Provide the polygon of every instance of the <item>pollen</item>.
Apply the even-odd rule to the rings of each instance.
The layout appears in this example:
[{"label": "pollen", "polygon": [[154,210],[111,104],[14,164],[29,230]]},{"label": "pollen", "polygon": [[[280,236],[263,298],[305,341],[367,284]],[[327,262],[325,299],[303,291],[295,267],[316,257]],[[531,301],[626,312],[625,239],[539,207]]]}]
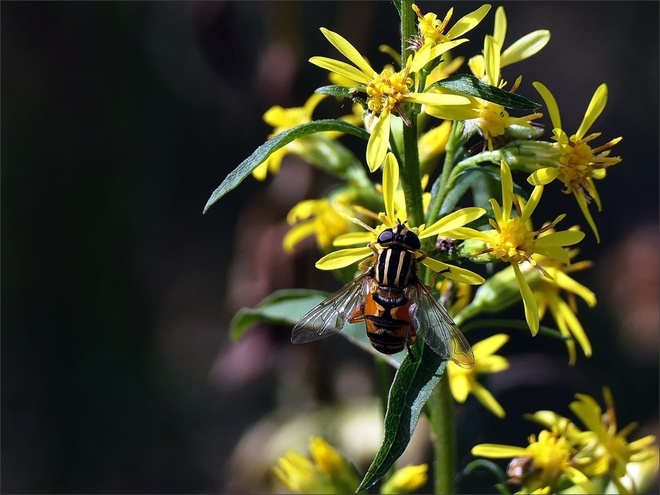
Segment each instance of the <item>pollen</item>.
[{"label": "pollen", "polygon": [[570,463],[572,449],[569,443],[564,437],[558,436],[546,430],[540,432],[538,440],[536,440],[534,435],[530,436],[530,444],[527,449],[531,457],[533,457],[535,469],[543,471],[545,476],[550,479],[556,479],[562,471],[564,467]]},{"label": "pollen", "polygon": [[534,245],[533,240],[534,236],[533,232],[528,231],[520,217],[513,217],[498,225],[498,230],[495,234],[491,243],[493,255],[505,262],[512,262],[519,263],[529,258],[533,252]]},{"label": "pollen", "polygon": [[405,95],[409,93],[412,85],[412,81],[408,76],[408,70],[404,70],[399,72],[395,72],[389,68],[385,68],[367,87],[367,92],[368,98],[367,103],[369,111],[374,115],[378,115],[383,112],[389,112],[397,109],[404,99]]},{"label": "pollen", "polygon": [[486,103],[480,108],[478,117],[475,122],[482,134],[487,140],[489,145],[489,149],[492,149],[492,138],[503,135],[505,132],[506,126],[510,124],[509,120],[509,116],[502,106],[495,104]]},{"label": "pollen", "polygon": [[413,4],[412,8],[416,13],[418,17],[418,29],[421,37],[426,43],[439,44],[449,40],[444,31],[448,24],[453,12],[453,8],[448,11],[443,21],[440,21],[435,13],[428,13],[423,15],[417,6]]},{"label": "pollen", "polygon": [[563,148],[560,160],[560,173],[559,178],[567,187],[570,192],[580,188],[587,178],[591,177],[594,168],[592,164],[594,156],[593,152],[590,146],[581,140],[576,142],[571,141]]}]

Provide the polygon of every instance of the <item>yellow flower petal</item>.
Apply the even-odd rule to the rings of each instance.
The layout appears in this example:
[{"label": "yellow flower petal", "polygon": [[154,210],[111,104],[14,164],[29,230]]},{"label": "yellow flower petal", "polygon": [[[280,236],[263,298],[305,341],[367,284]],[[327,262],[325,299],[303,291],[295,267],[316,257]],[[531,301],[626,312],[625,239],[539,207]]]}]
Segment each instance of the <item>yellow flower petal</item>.
[{"label": "yellow flower petal", "polygon": [[509,219],[509,217],[504,217],[501,210],[499,205],[496,199],[490,197],[489,202],[493,211],[494,217],[496,221],[505,221]]},{"label": "yellow flower petal", "polygon": [[[460,368],[451,360],[448,364],[448,368],[450,371],[450,388],[455,401],[459,403],[463,403],[466,401],[470,391],[470,386],[468,380],[468,375],[460,371]],[[450,370],[456,370],[459,372],[453,372]]]},{"label": "yellow flower petal", "polygon": [[473,350],[478,359],[480,355],[481,356],[486,356],[491,355],[498,351],[509,339],[509,336],[506,334],[496,334],[476,343],[473,346]]},{"label": "yellow flower petal", "polygon": [[498,86],[500,73],[500,47],[492,36],[486,35],[484,42],[484,55],[487,79],[489,85]]},{"label": "yellow flower petal", "polygon": [[597,89],[592,98],[586,111],[582,122],[576,133],[576,138],[579,140],[583,138],[586,133],[591,127],[597,118],[599,117],[606,105],[607,101],[608,90],[606,84],[601,84]]},{"label": "yellow flower petal", "polygon": [[571,333],[580,345],[586,357],[590,357],[592,354],[592,350],[590,342],[581,324],[568,304],[564,301],[560,301],[557,310],[558,313],[556,317],[563,319]]},{"label": "yellow flower petal", "polygon": [[585,286],[579,283],[570,277],[565,273],[561,271],[558,271],[552,274],[556,284],[561,288],[569,292],[575,293],[585,301],[589,307],[594,307],[596,304],[596,296],[593,291],[592,291]]},{"label": "yellow flower petal", "polygon": [[375,172],[380,167],[384,160],[389,146],[390,125],[391,117],[389,113],[382,112],[371,132],[367,146],[367,155],[366,153],[367,164],[371,172]]},{"label": "yellow flower petal", "polygon": [[[509,369],[510,365],[508,359],[502,356],[496,355],[490,355],[480,359],[477,356],[477,364],[479,373],[489,373],[487,374],[497,373]],[[475,353],[476,356],[476,350]]]},{"label": "yellow flower petal", "polygon": [[489,390],[484,387],[477,382],[473,386],[472,391],[473,395],[489,410],[499,418],[504,418],[506,414],[504,410],[494,397]]},{"label": "yellow flower petal", "polygon": [[311,116],[313,111],[320,102],[328,96],[323,94],[317,93],[313,93],[307,100],[303,106],[304,112],[311,120]]},{"label": "yellow flower petal", "polygon": [[446,237],[452,239],[473,239],[477,240],[479,239],[488,241],[492,239],[488,236],[483,234],[483,232],[471,228],[465,227],[462,227],[454,229],[445,231],[442,232],[442,237]]},{"label": "yellow flower petal", "polygon": [[325,28],[320,28],[323,34],[334,47],[361,70],[365,74],[369,80],[377,76],[377,74],[367,61],[362,56],[345,38],[338,34]]},{"label": "yellow flower petal", "polygon": [[560,172],[558,168],[550,167],[545,167],[547,168],[542,168],[535,171],[529,176],[528,181],[531,184],[537,186],[541,185],[545,185],[551,182],[558,177]]},{"label": "yellow flower petal", "polygon": [[528,454],[527,450],[523,447],[494,444],[480,444],[473,447],[471,451],[472,455],[475,456],[491,458],[511,458],[523,456],[527,456]]},{"label": "yellow flower petal", "polygon": [[333,242],[333,246],[348,246],[360,244],[363,245],[368,243],[372,241],[374,236],[371,232],[350,232],[341,235],[335,238]]},{"label": "yellow flower petal", "polygon": [[501,68],[523,60],[532,56],[541,50],[550,40],[550,31],[546,30],[537,30],[524,36],[512,44],[512,45],[502,52],[500,62]]},{"label": "yellow flower petal", "polygon": [[383,191],[383,197],[386,215],[390,220],[395,219],[395,211],[394,202],[395,192],[398,186],[399,180],[399,166],[394,154],[390,152],[386,155],[383,172],[383,179],[382,183]]},{"label": "yellow flower petal", "polygon": [[519,267],[516,263],[511,263],[514,270],[523,300],[526,320],[530,328],[532,335],[536,335],[539,329],[539,320],[538,307],[533,293]]},{"label": "yellow flower petal", "polygon": [[585,236],[584,232],[572,230],[564,230],[566,231],[552,232],[537,239],[535,245],[537,247],[556,247],[573,245],[579,243]]},{"label": "yellow flower petal", "polygon": [[325,270],[334,270],[348,266],[369,256],[373,251],[368,247],[360,247],[362,248],[345,249],[332,252],[318,260],[315,265],[318,269]]},{"label": "yellow flower petal", "polygon": [[317,207],[319,200],[310,199],[312,200],[305,200],[301,201],[291,208],[286,218],[288,224],[292,225],[302,220],[308,219],[311,216],[317,211]]},{"label": "yellow flower petal", "polygon": [[503,47],[507,29],[507,21],[504,9],[504,7],[500,6],[496,9],[495,15],[493,37],[499,46]]},{"label": "yellow flower petal", "polygon": [[428,44],[424,44],[414,55],[411,66],[411,72],[415,73],[420,71],[431,59],[431,51],[432,45]]},{"label": "yellow flower petal", "polygon": [[[469,270],[442,262],[429,257],[426,257],[420,262],[437,273],[442,272],[443,277],[459,282],[471,285],[478,285],[484,283],[485,279],[479,275]],[[442,271],[449,269],[449,271]]]},{"label": "yellow flower petal", "polygon": [[325,57],[316,56],[310,58],[309,62],[317,66],[328,70],[339,75],[347,78],[354,82],[362,84],[367,84],[372,80],[354,67],[344,62]]},{"label": "yellow flower petal", "polygon": [[567,466],[564,470],[564,472],[571,482],[585,490],[586,493],[596,493],[591,482],[587,476],[577,469],[571,466]]},{"label": "yellow flower petal", "polygon": [[454,25],[445,35],[450,39],[452,39],[462,35],[471,30],[479,24],[490,10],[491,6],[490,4],[485,4],[472,12],[467,14],[457,21]]},{"label": "yellow flower petal", "polygon": [[427,92],[425,93],[411,93],[406,96],[406,101],[433,106],[439,106],[466,105],[470,104],[470,100],[466,97],[461,95],[449,94],[434,92]]},{"label": "yellow flower petal", "polygon": [[304,239],[315,234],[316,231],[315,220],[308,220],[298,224],[293,227],[287,232],[282,241],[285,252],[293,254],[295,246]]},{"label": "yellow flower petal", "polygon": [[410,465],[398,470],[385,482],[381,488],[380,493],[387,494],[392,494],[415,493],[426,484],[428,478],[427,474],[428,470],[428,464],[423,464],[419,465]]},{"label": "yellow flower petal", "polygon": [[449,120],[469,120],[477,118],[480,116],[478,108],[475,103],[470,100],[470,104],[462,105],[438,106],[428,106],[424,108],[424,112],[429,115],[440,119]]},{"label": "yellow flower petal", "polygon": [[558,106],[555,99],[546,86],[539,82],[534,82],[533,85],[536,90],[537,90],[544,101],[548,110],[551,120],[554,129],[562,129],[561,122]]},{"label": "yellow flower petal", "polygon": [[533,191],[530,197],[523,210],[522,219],[525,222],[529,220],[531,216],[539,202],[543,192],[543,186],[536,186]]},{"label": "yellow flower petal", "polygon": [[310,453],[312,458],[321,471],[326,474],[330,475],[334,473],[339,473],[344,469],[348,467],[347,464],[337,450],[336,450],[321,437],[312,437],[310,440]]},{"label": "yellow flower petal", "polygon": [[[557,260],[566,265],[570,264],[570,258],[568,250],[563,247],[559,246],[541,246],[535,245],[535,253],[553,259]],[[550,279],[553,276],[549,275]]]},{"label": "yellow flower petal", "polygon": [[513,183],[510,169],[507,163],[503,161],[501,163],[501,174],[502,196],[502,216],[496,215],[496,219],[502,218],[508,220],[511,216],[511,212],[513,200]]},{"label": "yellow flower petal", "polygon": [[583,214],[594,234],[598,243],[600,243],[600,237],[596,225],[590,212],[588,206],[586,199],[581,195],[576,192],[574,195]]},{"label": "yellow flower petal", "polygon": [[432,224],[419,233],[420,240],[426,238],[445,232],[460,228],[469,223],[481,217],[486,213],[485,209],[477,207],[467,207],[451,213],[443,217]]}]

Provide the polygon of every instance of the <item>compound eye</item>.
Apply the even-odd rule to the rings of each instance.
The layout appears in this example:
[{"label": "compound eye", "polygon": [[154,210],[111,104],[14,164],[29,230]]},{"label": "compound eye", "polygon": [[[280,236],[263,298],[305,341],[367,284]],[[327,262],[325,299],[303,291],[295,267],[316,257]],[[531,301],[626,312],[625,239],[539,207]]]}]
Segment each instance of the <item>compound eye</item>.
[{"label": "compound eye", "polygon": [[394,234],[393,229],[387,229],[383,231],[382,231],[378,237],[377,242],[382,245],[387,243],[393,241],[394,237]]},{"label": "compound eye", "polygon": [[421,248],[421,243],[419,238],[414,232],[408,231],[405,235],[403,241],[404,244],[409,247],[413,250],[417,250]]}]

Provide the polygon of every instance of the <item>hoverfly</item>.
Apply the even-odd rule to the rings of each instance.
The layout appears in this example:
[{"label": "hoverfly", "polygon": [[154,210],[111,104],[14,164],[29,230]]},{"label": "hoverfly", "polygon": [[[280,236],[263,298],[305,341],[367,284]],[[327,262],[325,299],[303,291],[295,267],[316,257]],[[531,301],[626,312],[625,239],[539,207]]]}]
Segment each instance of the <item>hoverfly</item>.
[{"label": "hoverfly", "polygon": [[412,359],[411,346],[415,343],[419,331],[428,346],[444,359],[451,359],[461,366],[469,368],[474,364],[474,357],[471,347],[443,306],[438,302],[418,276],[418,263],[427,256],[422,250],[419,236],[399,221],[395,227],[383,230],[378,236],[376,245],[369,244],[374,253],[368,262],[362,262],[359,267],[365,272],[306,313],[293,328],[291,339],[294,344],[306,343],[330,336],[341,331],[347,320],[351,323],[364,322],[369,341],[376,350],[385,354],[394,354],[406,348]]}]

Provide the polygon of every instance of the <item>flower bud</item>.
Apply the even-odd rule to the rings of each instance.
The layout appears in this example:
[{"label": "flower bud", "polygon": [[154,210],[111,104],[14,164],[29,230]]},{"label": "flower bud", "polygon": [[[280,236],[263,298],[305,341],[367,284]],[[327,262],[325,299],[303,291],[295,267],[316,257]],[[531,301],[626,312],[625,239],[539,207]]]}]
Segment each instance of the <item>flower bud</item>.
[{"label": "flower bud", "polygon": [[558,144],[554,142],[523,140],[518,140],[505,145],[500,151],[502,158],[509,166],[513,170],[531,173],[541,168],[552,167],[559,167],[560,150]]},{"label": "flower bud", "polygon": [[[481,313],[494,313],[499,312],[515,304],[520,302],[522,298],[519,286],[513,267],[508,266],[487,279],[475,292],[473,300],[455,318],[457,323],[462,322]],[[537,270],[532,267],[529,263],[525,263],[519,266],[526,279],[532,284],[534,279],[540,276]]]}]

